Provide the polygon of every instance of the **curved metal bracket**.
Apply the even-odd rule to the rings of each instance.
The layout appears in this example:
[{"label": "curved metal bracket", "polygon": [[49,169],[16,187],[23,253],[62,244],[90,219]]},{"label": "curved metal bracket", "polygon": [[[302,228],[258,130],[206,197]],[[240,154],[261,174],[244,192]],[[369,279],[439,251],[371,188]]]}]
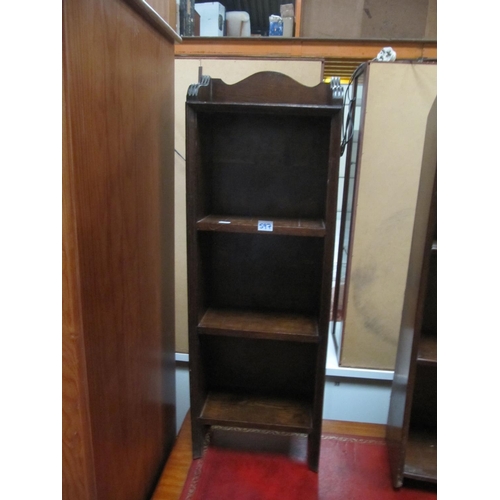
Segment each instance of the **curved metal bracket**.
[{"label": "curved metal bracket", "polygon": [[202,75],[198,83],[189,85],[187,93],[188,98],[189,97],[196,97],[198,94],[200,87],[209,86],[211,81],[211,80],[210,76],[206,75]]},{"label": "curved metal bracket", "polygon": [[340,78],[341,77],[332,77],[330,82],[330,86],[332,90],[332,98],[335,99],[342,99],[343,97],[343,89],[341,85]]}]

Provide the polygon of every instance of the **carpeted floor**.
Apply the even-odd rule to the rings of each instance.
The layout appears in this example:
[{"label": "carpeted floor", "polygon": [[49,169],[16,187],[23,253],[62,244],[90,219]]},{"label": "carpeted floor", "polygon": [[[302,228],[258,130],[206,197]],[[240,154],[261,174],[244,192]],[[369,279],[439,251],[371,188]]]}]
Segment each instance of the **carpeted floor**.
[{"label": "carpeted floor", "polygon": [[306,438],[301,435],[256,431],[227,430],[218,428],[212,430],[211,438],[201,459],[193,461],[180,500],[376,500],[433,500],[437,499],[436,486],[416,483],[409,484],[398,490],[392,489],[386,445],[384,439],[365,439],[357,437],[323,434],[321,447],[320,468],[317,474],[308,469],[306,463]]}]

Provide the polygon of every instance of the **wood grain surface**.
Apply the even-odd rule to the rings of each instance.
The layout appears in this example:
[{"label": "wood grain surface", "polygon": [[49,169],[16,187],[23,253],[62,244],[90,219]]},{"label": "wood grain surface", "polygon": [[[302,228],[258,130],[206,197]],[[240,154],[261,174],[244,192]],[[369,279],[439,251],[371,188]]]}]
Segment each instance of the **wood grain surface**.
[{"label": "wood grain surface", "polygon": [[[64,204],[65,238],[69,265],[64,268],[65,331],[63,349],[64,384],[63,403],[66,414],[63,432],[63,470],[64,498],[70,500],[93,498],[121,500],[136,500],[150,497],[175,438],[175,422],[173,270],[173,46],[124,2],[116,0],[64,0],[63,11],[65,113],[67,120],[63,143],[66,147]],[[94,495],[92,473],[96,479]]]},{"label": "wood grain surface", "polygon": [[62,381],[63,385],[62,400],[62,450],[63,472],[62,491],[64,499],[91,499],[96,498],[89,411],[85,354],[83,342],[83,331],[80,290],[80,279],[78,269],[78,256],[74,206],[71,192],[72,178],[71,135],[68,124],[66,99],[63,99],[63,160],[62,183],[63,188],[62,211],[63,215],[62,224],[63,233],[62,248],[62,293],[63,297],[62,310]]},{"label": "wood grain surface", "polygon": [[308,342],[319,342],[317,317],[290,313],[259,312],[244,310],[222,309],[215,309],[209,308],[200,322],[198,329],[198,334],[238,336],[252,338],[264,338],[278,340],[289,340]]},{"label": "wood grain surface", "polygon": [[190,412],[188,411],[180,430],[174,447],[166,464],[151,500],[178,500],[181,494],[192,460],[191,421],[190,416]]}]

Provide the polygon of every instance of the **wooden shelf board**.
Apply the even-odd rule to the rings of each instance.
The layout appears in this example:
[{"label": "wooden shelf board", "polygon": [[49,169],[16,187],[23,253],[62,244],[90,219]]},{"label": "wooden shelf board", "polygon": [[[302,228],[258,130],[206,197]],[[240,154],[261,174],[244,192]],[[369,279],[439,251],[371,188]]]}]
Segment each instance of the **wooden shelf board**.
[{"label": "wooden shelf board", "polygon": [[431,332],[422,332],[418,345],[418,352],[417,359],[418,363],[423,364],[433,365],[437,364],[437,339],[436,335]]},{"label": "wooden shelf board", "polygon": [[418,353],[417,360],[419,364],[437,365],[437,338],[434,334],[426,332],[422,332],[419,342],[419,349]]},{"label": "wooden shelf board", "polygon": [[420,428],[410,429],[407,446],[404,470],[404,477],[411,479],[415,479],[430,482],[437,482],[437,436],[436,429]]},{"label": "wooden shelf board", "polygon": [[200,422],[209,425],[218,425],[240,427],[246,427],[297,432],[309,432],[312,428],[312,409],[310,405],[300,401],[283,398],[275,398],[260,396],[247,396],[241,393],[228,393],[210,392],[200,416]]},{"label": "wooden shelf board", "polygon": [[198,334],[229,336],[305,342],[319,342],[317,318],[311,316],[288,313],[260,312],[244,310],[222,309],[209,308],[205,313],[198,326]]},{"label": "wooden shelf board", "polygon": [[[326,232],[324,220],[320,219],[316,220],[306,219],[279,218],[265,217],[239,217],[233,216],[227,217],[216,215],[209,215],[197,221],[197,229],[204,231],[232,232],[245,233],[274,234],[300,236],[305,236],[324,237]],[[258,222],[264,220],[273,222],[273,232],[261,231],[258,230]]]},{"label": "wooden shelf board", "polygon": [[342,100],[338,99],[331,105],[327,105],[303,104],[299,105],[291,103],[265,103],[243,102],[222,102],[200,101],[192,101],[188,100],[187,104],[195,110],[210,113],[241,113],[242,109],[247,113],[261,113],[284,114],[302,115],[329,116],[339,112],[342,106]]}]

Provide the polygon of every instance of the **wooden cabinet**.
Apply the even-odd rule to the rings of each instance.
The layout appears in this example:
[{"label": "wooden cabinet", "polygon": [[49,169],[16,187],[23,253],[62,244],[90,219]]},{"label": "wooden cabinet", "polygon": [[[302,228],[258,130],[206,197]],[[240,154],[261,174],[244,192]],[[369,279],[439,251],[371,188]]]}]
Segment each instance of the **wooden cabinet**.
[{"label": "wooden cabinet", "polygon": [[394,488],[402,487],[405,478],[437,483],[437,231],[436,204],[437,200],[435,146],[436,100],[429,116],[430,132],[427,136],[414,225],[403,312],[388,419],[387,438]]},{"label": "wooden cabinet", "polygon": [[175,438],[175,398],[173,196],[174,127],[173,104],[174,41],[178,38],[168,25],[143,1],[63,0],[63,219],[62,452],[62,499],[67,500],[143,500],[150,497]]},{"label": "wooden cabinet", "polygon": [[333,98],[330,86],[322,83],[315,87],[306,87],[279,73],[261,72],[233,85],[205,76],[188,89],[186,109],[188,291],[191,410],[194,458],[200,458],[207,426],[218,425],[302,432],[308,434],[308,465],[313,470],[318,470],[327,338],[330,306],[341,121],[341,99]]}]

